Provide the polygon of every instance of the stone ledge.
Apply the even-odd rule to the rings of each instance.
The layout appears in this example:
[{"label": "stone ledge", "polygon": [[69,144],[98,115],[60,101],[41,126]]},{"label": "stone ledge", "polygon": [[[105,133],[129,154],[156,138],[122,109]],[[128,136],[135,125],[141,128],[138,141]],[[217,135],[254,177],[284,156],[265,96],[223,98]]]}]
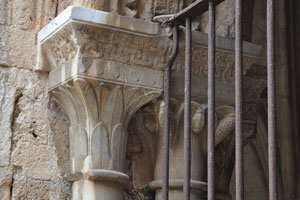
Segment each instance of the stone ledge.
[{"label": "stone ledge", "polygon": [[39,32],[38,37],[38,42],[41,43],[60,29],[65,25],[71,22],[75,22],[80,23],[111,29],[117,29],[115,30],[131,33],[148,36],[154,35],[158,34],[159,30],[159,25],[156,23],[146,21],[124,16],[117,15],[107,12],[85,8],[80,6],[70,6],[60,14],[52,21]]},{"label": "stone ledge", "polygon": [[[192,190],[205,192],[203,196],[207,198],[207,195],[205,195],[208,189],[208,184],[205,182],[194,180],[191,179],[190,184],[190,189]],[[169,189],[182,190],[183,190],[184,179],[169,179]],[[153,190],[161,190],[162,188],[162,180],[156,180],[149,183],[149,188]],[[216,198],[224,200],[231,200],[231,195],[226,193],[220,192],[216,192],[215,197],[216,195]]]},{"label": "stone ledge", "polygon": [[[218,81],[216,81],[216,88],[215,86],[216,92],[216,98],[218,101],[233,102],[234,102],[235,98],[235,88],[233,83],[224,82]],[[206,99],[208,90],[207,91],[208,85],[207,79],[203,78],[200,78],[193,76],[191,80],[192,88],[192,96],[198,97]],[[184,76],[175,74],[173,75],[172,75],[170,80],[171,82],[171,92],[175,94],[179,94],[183,95],[184,93]]]},{"label": "stone ledge", "polygon": [[[233,39],[220,36],[216,36],[216,48],[218,51],[222,51],[232,53],[235,51],[235,40]],[[243,44],[243,55],[248,57],[259,58],[260,58],[262,51],[262,47],[259,45],[244,41]],[[208,34],[203,32],[196,31],[192,31],[192,37],[193,45],[198,46],[200,46],[206,48],[208,47]],[[185,28],[182,27],[179,29],[185,32]]]},{"label": "stone ledge", "polygon": [[[121,16],[106,12],[89,9],[77,6],[70,6],[39,32],[38,37],[38,54],[36,70],[50,71],[62,65],[73,58],[77,54],[91,57],[96,59],[117,61],[122,63],[135,65],[148,68],[152,68],[162,70],[165,64],[165,59],[169,55],[171,47],[171,40],[164,35],[160,29],[159,24],[127,17]],[[234,69],[234,40],[229,38],[217,37],[216,42],[217,51],[216,58],[216,64],[218,71],[215,73],[221,75],[215,79],[223,79],[230,82],[233,80],[232,73]],[[193,72],[200,76],[206,76],[205,72],[207,67],[207,34],[201,32],[193,31]],[[244,70],[249,69],[254,60],[258,59],[262,50],[260,46],[246,42],[244,42]],[[184,37],[181,37],[181,43],[178,57],[175,62],[174,67],[175,71],[182,71],[184,56],[184,47],[183,43]],[[180,28],[183,32],[185,28]]]},{"label": "stone ledge", "polygon": [[[207,183],[205,182],[200,181],[196,180],[191,180],[191,189],[195,189],[203,191],[207,191]],[[181,189],[183,188],[183,184],[184,180],[182,179],[169,179],[169,188],[174,189]],[[149,187],[154,190],[163,188],[162,187],[162,180],[156,180],[149,183]]]}]

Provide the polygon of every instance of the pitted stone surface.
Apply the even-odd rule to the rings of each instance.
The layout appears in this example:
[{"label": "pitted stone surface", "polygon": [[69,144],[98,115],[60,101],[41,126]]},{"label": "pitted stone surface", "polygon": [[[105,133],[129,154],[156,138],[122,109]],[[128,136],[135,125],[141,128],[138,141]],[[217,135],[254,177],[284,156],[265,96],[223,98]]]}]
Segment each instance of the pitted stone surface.
[{"label": "pitted stone surface", "polygon": [[[45,90],[47,76],[24,69],[0,67],[0,75],[1,79],[0,92],[0,111],[1,109],[0,122],[1,126],[0,133],[1,138],[0,143],[0,192],[1,200],[4,199],[29,199],[35,198],[40,199],[65,199],[64,195],[68,196],[70,193],[69,185],[62,178],[67,172],[65,165],[68,165],[68,151],[63,149],[65,147],[59,145],[59,141],[64,141],[64,145],[68,146],[68,132],[63,132],[68,123],[66,119],[57,108],[49,106],[49,96]],[[60,135],[57,139],[52,135]]]}]

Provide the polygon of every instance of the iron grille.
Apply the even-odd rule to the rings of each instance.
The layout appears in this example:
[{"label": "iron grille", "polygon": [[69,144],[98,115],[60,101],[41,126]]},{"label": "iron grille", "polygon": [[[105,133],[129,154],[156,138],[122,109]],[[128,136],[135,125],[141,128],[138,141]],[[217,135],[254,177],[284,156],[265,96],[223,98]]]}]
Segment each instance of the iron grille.
[{"label": "iron grille", "polygon": [[[221,0],[197,0],[182,11],[172,16],[166,23],[173,25],[173,46],[171,55],[167,59],[164,76],[164,101],[165,105],[164,120],[164,129],[163,180],[162,188],[163,192],[163,199],[168,200],[169,180],[169,112],[170,90],[170,76],[171,68],[178,52],[178,48],[179,44],[178,40],[178,25],[185,25],[186,29],[185,34],[185,69],[184,112],[184,183],[183,187],[184,193],[184,200],[190,200],[191,153],[191,61],[192,49],[191,22],[194,17],[202,14],[208,10],[209,14],[208,51],[208,166],[208,200],[215,200],[215,177],[214,173],[215,159],[215,117],[214,113],[215,107],[215,33],[215,6],[223,1]],[[242,91],[243,85],[243,52],[242,29],[242,0],[236,0],[235,11],[235,93],[235,135],[236,191],[236,199],[240,200],[244,199],[244,167],[243,144],[243,95]],[[274,40],[274,4],[273,0],[267,0],[267,75],[268,97],[268,149],[269,171],[269,200],[277,200],[276,155],[276,137],[275,88]]]}]

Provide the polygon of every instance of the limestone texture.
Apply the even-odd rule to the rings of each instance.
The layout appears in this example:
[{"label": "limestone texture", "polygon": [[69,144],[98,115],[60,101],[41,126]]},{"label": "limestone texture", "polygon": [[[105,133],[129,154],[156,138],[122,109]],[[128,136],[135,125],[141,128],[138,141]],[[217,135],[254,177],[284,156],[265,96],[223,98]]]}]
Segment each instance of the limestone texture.
[{"label": "limestone texture", "polygon": [[11,67],[10,68],[1,66],[0,71],[1,82],[0,89],[0,107],[1,113],[0,117],[1,129],[0,133],[1,137],[0,144],[0,194],[1,200],[12,199],[68,199],[70,196],[70,184],[63,179],[64,176],[67,172],[69,159],[68,146],[68,132],[66,128],[68,125],[68,119],[55,106],[51,105],[49,96],[46,90],[46,74],[39,74],[30,70]]}]

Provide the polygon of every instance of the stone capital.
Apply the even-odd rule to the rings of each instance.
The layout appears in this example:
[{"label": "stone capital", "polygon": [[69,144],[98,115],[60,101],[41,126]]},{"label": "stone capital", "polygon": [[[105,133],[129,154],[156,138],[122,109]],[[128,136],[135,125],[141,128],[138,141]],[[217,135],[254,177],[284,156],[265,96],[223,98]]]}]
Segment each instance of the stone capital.
[{"label": "stone capital", "polygon": [[[204,199],[207,188],[206,178],[207,174],[207,115],[207,104],[203,102],[193,100],[191,104],[191,116],[192,120],[191,125],[191,187],[191,199]],[[184,124],[183,119],[184,109],[184,105],[182,101],[174,98],[172,98],[170,104],[170,130],[169,134],[170,142],[170,153],[169,158],[170,168],[169,175],[170,179],[169,186],[170,187],[169,192],[170,199],[183,198],[183,173],[184,165],[183,161],[184,143]],[[155,163],[154,180],[149,183],[149,186],[156,191],[156,199],[162,199],[162,181],[163,161],[162,157],[163,153],[163,121],[164,103],[160,101],[152,105],[154,108],[144,108],[145,118],[149,116],[148,112],[151,112],[158,122],[159,126],[156,133],[153,134],[155,138],[155,150],[156,154]],[[235,112],[233,107],[229,104],[224,104],[220,105],[220,102],[217,102],[217,106],[215,111],[216,121],[215,145],[218,146],[226,138],[230,137],[234,133],[235,121]]]}]

